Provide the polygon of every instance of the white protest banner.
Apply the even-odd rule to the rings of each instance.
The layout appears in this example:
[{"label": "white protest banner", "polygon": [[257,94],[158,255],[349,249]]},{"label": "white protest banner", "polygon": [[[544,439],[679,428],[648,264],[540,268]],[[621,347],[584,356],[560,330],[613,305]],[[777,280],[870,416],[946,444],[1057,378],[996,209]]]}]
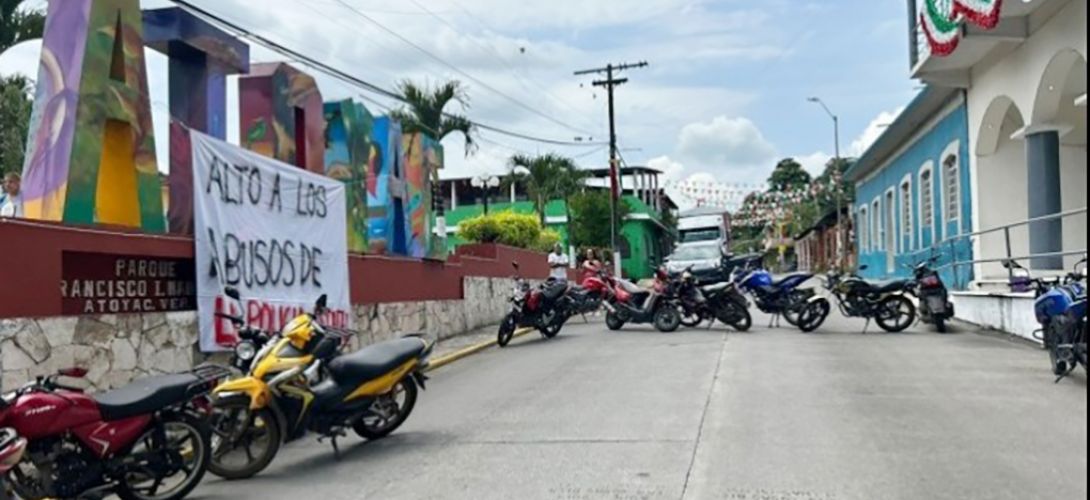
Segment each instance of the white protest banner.
[{"label": "white protest banner", "polygon": [[[323,325],[346,328],[351,317],[346,232],[346,192],[343,183],[276,161],[192,130],[192,148],[198,309],[202,350],[209,352],[229,349],[237,341],[237,332],[231,323],[216,316],[218,312],[246,317],[251,326],[276,333],[297,315],[312,311],[318,296],[328,295],[329,312],[320,319]],[[246,304],[246,311],[240,311],[234,302],[223,295],[226,286],[238,288]]]}]

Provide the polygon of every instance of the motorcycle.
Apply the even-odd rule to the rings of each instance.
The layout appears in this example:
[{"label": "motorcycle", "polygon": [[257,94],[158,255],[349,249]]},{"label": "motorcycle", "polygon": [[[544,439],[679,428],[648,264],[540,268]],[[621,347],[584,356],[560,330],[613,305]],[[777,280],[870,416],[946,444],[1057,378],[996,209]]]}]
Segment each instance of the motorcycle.
[{"label": "motorcycle", "polygon": [[178,500],[184,498],[200,483],[211,461],[211,433],[206,421],[207,407],[202,404],[217,380],[227,375],[226,370],[211,365],[186,373],[145,378],[116,390],[90,395],[78,388],[64,384],[61,379],[81,379],[88,371],[78,368],[66,369],[52,376],[42,377],[0,398],[0,427],[5,427],[0,443],[0,470],[20,499],[60,498],[99,499],[115,494],[123,500]]},{"label": "motorcycle", "polygon": [[560,280],[551,279],[534,288],[529,282],[517,274],[520,268],[517,262],[512,264],[516,270],[514,294],[509,298],[511,309],[501,323],[497,336],[498,346],[505,347],[509,344],[518,328],[535,328],[546,338],[551,339],[556,337],[572,314],[571,298],[567,296],[569,284]]},{"label": "motorcycle", "polygon": [[955,309],[949,298],[949,292],[939,273],[932,268],[938,257],[931,258],[913,267],[915,281],[912,285],[912,290],[919,300],[918,314],[921,321],[925,323],[934,325],[940,333],[948,333],[948,321],[955,317]]},{"label": "motorcycle", "polygon": [[748,302],[732,282],[722,282],[700,286],[690,266],[676,278],[675,289],[682,313],[682,325],[690,328],[694,328],[707,321],[710,329],[717,320],[742,332],[748,331],[752,326],[752,317],[748,309]]},{"label": "motorcycle", "polygon": [[681,315],[678,302],[670,291],[670,279],[665,269],[661,268],[656,271],[653,288],[648,291],[626,280],[609,277],[607,282],[610,287],[608,299],[602,304],[608,311],[606,318],[607,328],[617,332],[627,324],[653,324],[656,329],[664,333],[676,332],[681,327]]},{"label": "motorcycle", "polygon": [[1085,284],[1087,274],[1086,269],[1087,259],[1083,258],[1076,266],[1075,271],[1064,278],[1033,278],[1029,271],[1013,260],[1005,262],[1004,266],[1035,293],[1035,312],[1037,320],[1043,328],[1034,334],[1038,340],[1042,341],[1049,352],[1054,375],[1058,377],[1057,384],[1068,376],[1081,365],[1087,372],[1087,290]]},{"label": "motorcycle", "polygon": [[[834,296],[843,315],[852,318],[864,318],[868,321],[863,333],[866,333],[872,321],[876,322],[885,332],[898,333],[905,331],[916,322],[917,314],[916,307],[907,296],[912,284],[909,280],[899,280],[881,284],[871,283],[854,274],[846,276],[834,271],[825,278],[825,286]],[[862,266],[860,270],[866,270],[868,266]]]},{"label": "motorcycle", "polygon": [[824,297],[820,296],[811,288],[802,288],[803,284],[814,278],[814,274],[793,274],[780,280],[775,280],[770,272],[758,267],[746,266],[735,269],[731,275],[731,282],[737,284],[738,288],[754,298],[755,303],[759,310],[772,316],[771,328],[782,317],[791,325],[799,328],[804,332],[809,333],[815,331],[823,325],[831,311],[831,303]]},{"label": "motorcycle", "polygon": [[[330,440],[336,456],[340,456],[337,440],[347,435],[346,429],[351,429],[362,438],[374,440],[387,436],[402,425],[414,409],[419,389],[426,389],[426,371],[433,344],[417,335],[370,346],[351,354],[338,354],[343,338],[320,325],[318,319],[327,309],[324,295],[317,302],[313,313],[304,314],[292,320],[255,355],[246,376],[224,382],[214,389],[213,452],[209,469],[214,475],[231,480],[249,478],[263,471],[277,455],[282,444],[300,439],[309,432],[320,435],[319,441]],[[244,325],[242,318],[229,317],[237,325]]]}]

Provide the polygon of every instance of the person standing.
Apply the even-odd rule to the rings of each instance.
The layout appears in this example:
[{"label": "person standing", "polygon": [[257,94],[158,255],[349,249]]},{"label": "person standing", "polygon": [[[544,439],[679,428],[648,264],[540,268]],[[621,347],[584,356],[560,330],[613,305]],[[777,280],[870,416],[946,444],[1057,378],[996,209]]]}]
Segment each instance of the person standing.
[{"label": "person standing", "polygon": [[563,246],[559,243],[554,246],[554,251],[548,257],[548,262],[550,269],[550,278],[562,281],[567,281],[567,269],[570,263],[568,256],[564,252]]},{"label": "person standing", "polygon": [[0,197],[0,217],[17,218],[23,217],[23,209],[21,195],[21,178],[19,174],[13,173],[8,173],[3,180],[3,193]]}]

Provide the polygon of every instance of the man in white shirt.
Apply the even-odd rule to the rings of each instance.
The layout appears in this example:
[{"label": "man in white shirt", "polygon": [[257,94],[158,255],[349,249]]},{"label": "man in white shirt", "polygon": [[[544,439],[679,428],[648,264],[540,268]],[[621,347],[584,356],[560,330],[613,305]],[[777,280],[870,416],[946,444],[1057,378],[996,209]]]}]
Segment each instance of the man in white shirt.
[{"label": "man in white shirt", "polygon": [[20,192],[21,188],[21,178],[19,174],[13,173],[8,173],[3,180],[3,192],[0,196],[0,217],[18,218],[23,216],[23,210]]},{"label": "man in white shirt", "polygon": [[550,269],[550,277],[558,280],[565,281],[567,280],[567,269],[570,263],[568,256],[564,253],[562,245],[558,243],[555,245],[553,253],[549,254],[548,258],[548,262]]}]

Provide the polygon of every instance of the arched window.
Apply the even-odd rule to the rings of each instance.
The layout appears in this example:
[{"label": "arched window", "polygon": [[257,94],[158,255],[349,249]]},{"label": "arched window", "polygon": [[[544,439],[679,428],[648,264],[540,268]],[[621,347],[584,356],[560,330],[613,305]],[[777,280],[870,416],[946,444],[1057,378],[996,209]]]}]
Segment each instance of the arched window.
[{"label": "arched window", "polygon": [[961,183],[959,157],[955,154],[950,154],[943,160],[944,184],[945,210],[945,219],[947,224],[960,220],[961,214]]},{"label": "arched window", "polygon": [[912,184],[910,179],[906,179],[901,185],[902,215],[901,213],[902,237],[905,241],[903,250],[908,251],[912,249],[913,236],[914,232],[913,221],[913,207]]},{"label": "arched window", "polygon": [[870,251],[871,244],[869,227],[871,222],[868,209],[865,205],[860,208],[857,225],[858,231],[858,239],[861,253],[865,253]]},{"label": "arched window", "polygon": [[871,215],[871,248],[874,250],[882,250],[883,248],[882,244],[883,240],[881,234],[882,234],[881,225],[881,210],[880,199],[877,198],[873,201]]},{"label": "arched window", "polygon": [[934,228],[934,185],[933,170],[930,163],[920,172],[920,220],[921,228]]}]

